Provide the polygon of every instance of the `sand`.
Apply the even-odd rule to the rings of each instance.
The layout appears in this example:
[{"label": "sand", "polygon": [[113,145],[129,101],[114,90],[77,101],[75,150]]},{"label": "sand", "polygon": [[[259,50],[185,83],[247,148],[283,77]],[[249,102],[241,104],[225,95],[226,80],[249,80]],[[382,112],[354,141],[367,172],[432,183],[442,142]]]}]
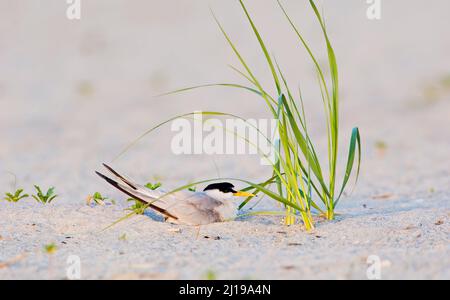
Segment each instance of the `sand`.
[{"label": "sand", "polygon": [[[449,219],[450,215],[450,86],[450,40],[446,38],[448,1],[438,0],[431,6],[422,1],[385,1],[381,21],[368,21],[365,15],[366,4],[323,2],[340,65],[342,106],[341,112],[342,132],[341,156],[346,156],[348,137],[353,126],[359,125],[363,139],[363,161],[361,179],[353,193],[343,198],[337,210],[337,220],[332,222],[319,221],[313,233],[304,232],[301,225],[284,227],[280,217],[250,217],[227,223],[204,226],[199,229],[162,223],[150,213],[127,220],[106,231],[101,230],[125,214],[126,198],[114,191],[94,175],[103,162],[110,162],[132,140],[147,129],[171,116],[196,110],[221,110],[251,118],[268,118],[267,112],[259,99],[238,91],[222,89],[210,89],[164,98],[152,98],[155,94],[183,86],[202,83],[239,81],[225,64],[238,65],[214,24],[205,1],[134,1],[132,7],[124,1],[84,2],[82,19],[77,22],[65,19],[65,2],[50,2],[45,8],[26,0],[0,3],[0,66],[0,193],[21,187],[32,193],[33,184],[56,187],[59,197],[51,205],[43,206],[30,199],[13,204],[0,200],[0,279],[63,279],[67,277],[68,257],[74,254],[80,258],[82,279],[202,279],[211,274],[220,279],[367,279],[368,256],[379,256],[382,279],[450,279]],[[166,187],[176,187],[189,181],[220,176],[260,181],[270,176],[270,169],[260,165],[257,156],[174,156],[170,151],[171,131],[165,128],[150,136],[112,164],[139,181],[162,181]],[[293,84],[300,82],[304,91],[312,134],[322,154],[325,140],[320,102],[313,69],[272,1],[248,1],[249,7]],[[256,44],[237,4],[211,0],[211,5],[262,80],[270,86],[271,81]],[[318,29],[306,5],[284,1],[316,50],[323,46]],[[96,191],[118,200],[116,205],[88,207],[85,198]],[[44,252],[44,246],[52,243],[58,247],[52,256]],[[266,199],[255,210],[278,207]],[[326,55],[320,51],[320,61],[326,61]]]}]

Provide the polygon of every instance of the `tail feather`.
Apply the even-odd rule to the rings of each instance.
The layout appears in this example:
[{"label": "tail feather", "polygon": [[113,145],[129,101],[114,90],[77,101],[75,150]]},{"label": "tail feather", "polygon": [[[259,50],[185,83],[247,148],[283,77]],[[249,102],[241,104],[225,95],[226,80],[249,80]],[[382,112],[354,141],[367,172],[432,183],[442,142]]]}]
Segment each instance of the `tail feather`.
[{"label": "tail feather", "polygon": [[103,165],[107,170],[120,179],[126,184],[130,187],[135,190],[137,190],[137,187],[128,179],[121,175],[112,168],[106,164],[104,162]]},{"label": "tail feather", "polygon": [[111,167],[105,164],[102,165],[112,174],[119,179],[120,179],[121,183],[123,183],[134,190],[136,194],[137,193],[141,195],[141,197],[147,198],[151,198],[151,201],[158,200],[158,205],[163,208],[165,209],[167,208],[163,206],[165,201],[159,198],[165,194],[164,192],[160,190],[156,191],[152,191],[147,188],[146,187],[141,185],[134,182],[126,176],[120,174]]},{"label": "tail feather", "polygon": [[[106,176],[101,173],[96,171],[95,173],[107,182],[113,186],[117,189],[131,197],[147,205],[151,208],[157,211],[165,216],[178,221],[178,218],[170,213],[166,210],[154,204],[157,201],[150,196],[147,196],[140,192],[138,190],[132,183],[127,180],[128,182],[123,181],[128,185],[124,185]],[[120,175],[111,168],[107,167],[112,173],[122,180],[124,180],[123,176]]]}]

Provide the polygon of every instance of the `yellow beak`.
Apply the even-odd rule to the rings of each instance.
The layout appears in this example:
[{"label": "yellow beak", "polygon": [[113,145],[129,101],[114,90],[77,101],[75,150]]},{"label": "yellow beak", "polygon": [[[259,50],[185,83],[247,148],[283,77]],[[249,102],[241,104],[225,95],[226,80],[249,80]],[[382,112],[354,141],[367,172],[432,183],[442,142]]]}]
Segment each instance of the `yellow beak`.
[{"label": "yellow beak", "polygon": [[246,192],[240,191],[233,194],[233,195],[237,197],[256,197],[256,195]]}]

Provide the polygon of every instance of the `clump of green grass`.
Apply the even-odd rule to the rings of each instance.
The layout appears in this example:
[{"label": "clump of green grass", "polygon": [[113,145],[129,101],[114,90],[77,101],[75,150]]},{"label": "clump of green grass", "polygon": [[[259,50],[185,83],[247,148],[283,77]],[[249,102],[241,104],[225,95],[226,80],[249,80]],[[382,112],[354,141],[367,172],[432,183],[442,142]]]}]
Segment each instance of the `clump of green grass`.
[{"label": "clump of green grass", "polygon": [[40,186],[36,185],[34,185],[35,189],[37,193],[31,196],[36,200],[36,201],[42,204],[50,204],[58,195],[55,194],[55,189],[54,187],[50,187],[45,194],[43,192]]},{"label": "clump of green grass", "polygon": [[87,203],[87,205],[92,205],[90,204],[94,203],[97,205],[103,206],[107,204],[108,202],[111,204],[115,205],[116,203],[116,201],[105,196],[98,192],[96,192],[92,195],[88,196],[86,201]]},{"label": "clump of green grass", "polygon": [[[295,223],[295,215],[300,215],[307,230],[314,229],[313,210],[330,220],[334,219],[336,206],[339,202],[351,175],[356,155],[358,151],[358,174],[360,162],[360,136],[358,128],[353,129],[346,169],[341,187],[337,190],[337,169],[339,138],[339,82],[337,61],[323,17],[312,0],[309,2],[322,31],[328,55],[328,63],[330,78],[328,82],[325,78],[325,73],[305,39],[297,28],[280,1],[278,3],[288,22],[292,28],[301,45],[306,49],[315,67],[317,75],[325,113],[325,121],[327,129],[328,152],[327,159],[327,174],[325,170],[326,165],[320,160],[311,137],[309,133],[301,90],[295,95],[275,58],[271,57],[268,49],[260,33],[242,0],[240,4],[257,40],[274,81],[275,95],[271,94],[260,82],[216,17],[219,27],[245,71],[239,73],[248,81],[251,86],[244,89],[257,93],[266,105],[273,118],[277,120],[279,139],[273,143],[277,154],[276,162],[272,164],[272,177],[262,184],[249,184],[256,194],[261,192],[283,204],[286,212],[286,224],[291,225]],[[272,192],[265,187],[275,182],[277,193]],[[247,200],[241,207],[247,205]]]},{"label": "clump of green grass", "polygon": [[[316,145],[309,134],[301,89],[296,93],[292,90],[278,62],[271,55],[259,31],[242,0],[239,0],[241,6],[257,41],[274,82],[274,91],[270,92],[269,87],[265,87],[258,78],[215,16],[215,20],[229,45],[239,61],[244,71],[232,67],[249,85],[227,83],[209,84],[178,90],[169,94],[184,92],[198,88],[216,86],[234,88],[253,93],[259,96],[271,115],[277,122],[278,139],[272,142],[266,136],[276,151],[276,161],[272,162],[263,154],[272,165],[272,173],[267,180],[261,183],[253,183],[247,180],[227,178],[249,184],[245,190],[255,194],[262,193],[284,205],[285,222],[288,226],[294,224],[297,218],[301,218],[307,230],[314,229],[313,214],[321,215],[330,220],[335,219],[335,210],[346,188],[356,161],[356,181],[359,175],[361,156],[361,141],[359,129],[355,127],[352,132],[346,166],[342,180],[339,186],[337,169],[339,142],[339,126],[340,122],[339,105],[339,76],[336,56],[330,40],[324,19],[313,0],[308,1],[322,31],[328,56],[328,73],[323,69],[311,48],[290,17],[280,1],[277,2],[299,42],[306,50],[315,68],[325,116],[327,143],[327,158],[321,160],[316,150]],[[176,119],[189,117],[197,113],[190,113],[177,116],[160,124],[149,130],[127,147],[119,156],[125,152],[147,134]],[[243,119],[237,116],[222,112],[203,112],[202,115],[226,116]],[[201,181],[181,187],[167,194],[168,195],[195,185],[216,180]],[[239,208],[244,208],[252,198],[247,198]],[[271,188],[274,184],[276,192]],[[329,73],[329,79],[324,75]]]},{"label": "clump of green grass", "polygon": [[209,270],[205,273],[204,278],[206,280],[213,281],[217,280],[217,273],[212,270]]},{"label": "clump of green grass", "polygon": [[[148,207],[148,205],[141,202],[133,198],[130,198],[126,201],[131,202],[135,203],[134,204],[128,208],[126,210],[130,211],[137,215],[143,215]],[[152,183],[150,182],[146,184],[145,187],[153,191],[154,191],[161,187],[162,185],[163,184],[159,182],[155,183]]]},{"label": "clump of green grass", "polygon": [[162,186],[163,185],[159,182],[158,182],[154,184],[152,183],[148,183],[144,186],[147,188],[154,191],[155,190],[156,190]]},{"label": "clump of green grass", "polygon": [[148,207],[149,206],[133,198],[129,198],[127,201],[127,202],[131,202],[135,203],[125,210],[127,210],[133,212],[137,215],[143,215]]},{"label": "clump of green grass", "polygon": [[24,190],[22,189],[18,189],[13,193],[5,193],[5,195],[4,200],[9,202],[13,202],[15,203],[21,200],[22,199],[27,198],[30,196],[27,194],[23,194]]},{"label": "clump of green grass", "polygon": [[56,253],[58,249],[59,248],[55,245],[57,244],[52,243],[50,244],[44,245],[44,252],[47,254],[51,255]]}]

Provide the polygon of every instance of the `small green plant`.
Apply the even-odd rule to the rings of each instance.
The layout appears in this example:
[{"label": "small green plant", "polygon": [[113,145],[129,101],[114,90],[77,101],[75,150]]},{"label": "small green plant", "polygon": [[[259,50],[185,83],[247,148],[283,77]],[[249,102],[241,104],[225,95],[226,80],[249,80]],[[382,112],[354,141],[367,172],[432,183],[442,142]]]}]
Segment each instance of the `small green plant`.
[{"label": "small green plant", "polygon": [[98,192],[96,192],[92,195],[88,196],[86,201],[87,203],[87,205],[92,205],[90,204],[94,203],[97,205],[103,206],[107,204],[107,202],[108,202],[114,205],[116,204],[116,201],[113,199],[107,198],[109,197],[102,196],[102,194]]},{"label": "small green plant", "polygon": [[122,234],[120,237],[119,235],[119,240],[122,241],[127,241],[128,239],[127,234],[126,233]]},{"label": "small green plant", "polygon": [[55,194],[55,188],[53,187],[49,188],[45,194],[43,193],[41,188],[37,185],[34,185],[35,188],[37,192],[35,195],[32,195],[33,198],[38,202],[42,204],[48,204],[52,202],[58,195]]},{"label": "small green plant", "polygon": [[30,196],[27,194],[22,194],[24,190],[23,189],[19,189],[15,191],[14,194],[10,193],[5,193],[5,198],[3,199],[9,202],[17,202],[21,200],[22,199],[27,198]]},{"label": "small green plant", "polygon": [[48,244],[44,246],[44,252],[47,254],[51,254],[49,255],[55,254],[58,249],[56,245],[53,243],[49,244]]},{"label": "small green plant", "polygon": [[216,272],[215,272],[212,270],[208,270],[204,276],[205,280],[213,281],[217,280],[217,276]]},{"label": "small green plant", "polygon": [[126,201],[131,202],[135,203],[134,204],[125,210],[127,210],[133,212],[137,215],[143,215],[148,207],[147,205],[133,198],[130,198]]},{"label": "small green plant", "polygon": [[147,188],[153,191],[156,190],[162,186],[163,185],[159,182],[158,182],[154,184],[150,183],[148,183],[144,186]]},{"label": "small green plant", "polygon": [[192,192],[196,192],[197,189],[194,185],[193,187],[189,187],[188,190],[188,191]]}]

